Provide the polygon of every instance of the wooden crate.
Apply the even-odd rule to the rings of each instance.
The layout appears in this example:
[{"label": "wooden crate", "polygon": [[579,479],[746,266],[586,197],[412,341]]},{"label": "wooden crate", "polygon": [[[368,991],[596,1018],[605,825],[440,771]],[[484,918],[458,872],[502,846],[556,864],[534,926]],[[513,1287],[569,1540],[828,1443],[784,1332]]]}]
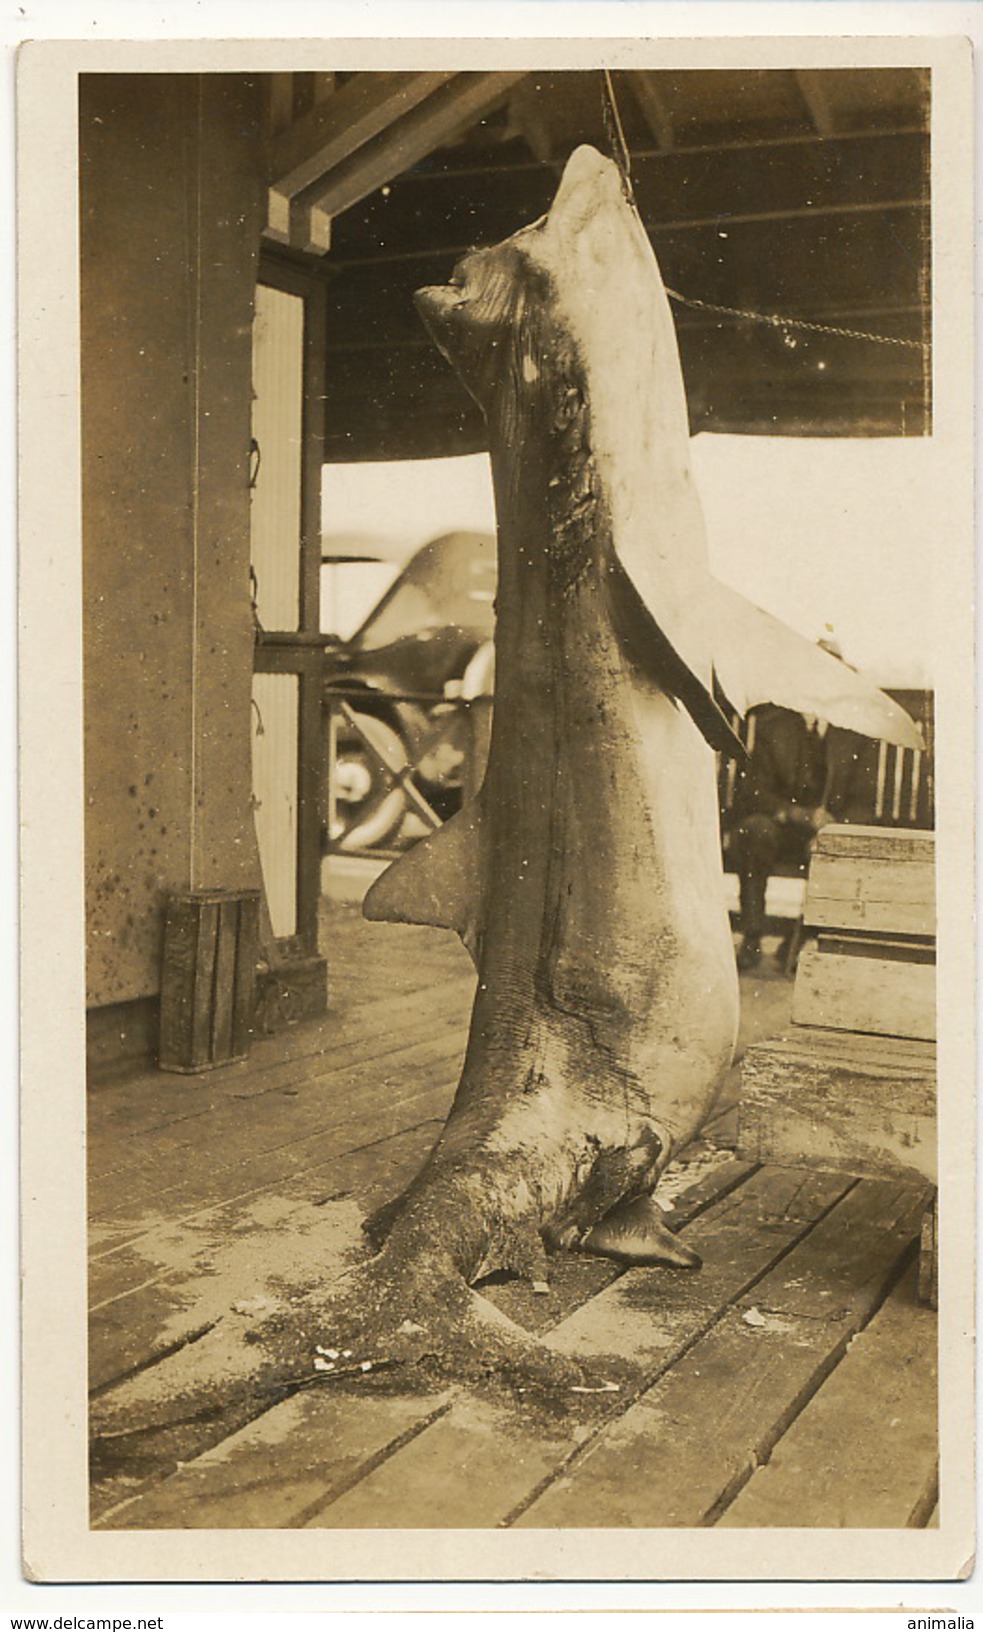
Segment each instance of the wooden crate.
[{"label": "wooden crate", "polygon": [[[937,1182],[934,835],[921,831],[829,826],[819,834],[807,887],[804,917],[809,940],[799,960],[789,1033],[748,1048],[743,1061],[738,1150],[747,1159],[846,1172],[862,1177],[933,1184]],[[936,1299],[934,1215],[926,1227],[921,1284],[927,1300]]]},{"label": "wooden crate", "polygon": [[909,937],[932,940],[935,935],[934,833],[915,830],[830,824],[819,832],[810,866],[805,910],[807,923],[819,929],[832,929],[872,936]]},{"label": "wooden crate", "polygon": [[175,892],[168,898],[165,914],[158,1063],[162,1070],[196,1074],[247,1055],[253,1016],[258,940],[259,894],[258,890]]},{"label": "wooden crate", "polygon": [[798,1025],[877,1035],[931,1041],[936,1038],[936,993],[934,957],[922,959],[913,948],[870,945],[866,946],[821,936],[818,942],[807,944],[800,956],[792,1006],[792,1019]]},{"label": "wooden crate", "polygon": [[934,834],[917,831],[830,825],[819,834],[809,876],[804,912],[806,931],[813,936],[801,955],[793,1001],[792,1020],[799,1025],[930,1041],[936,1038]]}]

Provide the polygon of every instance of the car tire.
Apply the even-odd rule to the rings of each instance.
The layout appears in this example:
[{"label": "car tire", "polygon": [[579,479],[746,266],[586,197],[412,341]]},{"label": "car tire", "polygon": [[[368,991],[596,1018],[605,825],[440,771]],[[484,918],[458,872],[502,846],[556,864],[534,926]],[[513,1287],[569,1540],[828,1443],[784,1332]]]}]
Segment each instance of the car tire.
[{"label": "car tire", "polygon": [[[410,760],[403,738],[391,724],[375,715],[352,708],[358,727],[342,719],[338,723],[335,752],[334,818],[328,836],[330,848],[346,853],[383,846],[397,834],[406,814],[407,802],[402,787],[387,786],[384,774],[370,750],[369,744],[391,763],[404,767]],[[330,754],[325,752],[326,778],[330,778]],[[326,797],[324,809],[331,810],[330,797]]]}]

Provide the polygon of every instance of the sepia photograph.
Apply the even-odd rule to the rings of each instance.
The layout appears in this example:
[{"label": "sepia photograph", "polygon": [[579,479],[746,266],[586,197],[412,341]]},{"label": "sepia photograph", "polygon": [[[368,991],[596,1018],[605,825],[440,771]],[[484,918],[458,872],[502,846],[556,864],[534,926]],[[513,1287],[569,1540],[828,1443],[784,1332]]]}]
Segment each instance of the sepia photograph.
[{"label": "sepia photograph", "polygon": [[[32,45],[21,54],[22,198],[54,110],[75,208],[53,276],[77,379],[77,618],[62,625],[80,686],[64,719],[36,717],[24,746],[65,728],[80,798],[49,796],[79,882],[60,909],[85,994],[53,1082],[48,1038],[26,1055],[28,1161],[45,1151],[59,1102],[84,1221],[69,1248],[31,1200],[25,1263],[42,1272],[28,1312],[25,1520],[39,1579],[421,1579],[959,1578],[972,1557],[972,513],[970,61],[959,40],[881,40],[241,42],[222,49]],[[55,1459],[38,1397],[63,1296],[80,1338]],[[38,288],[29,301],[25,460],[41,461],[46,397],[35,386],[51,315]],[[42,261],[42,206],[21,206],[21,279]],[[54,1468],[77,1518],[51,1526]]]}]

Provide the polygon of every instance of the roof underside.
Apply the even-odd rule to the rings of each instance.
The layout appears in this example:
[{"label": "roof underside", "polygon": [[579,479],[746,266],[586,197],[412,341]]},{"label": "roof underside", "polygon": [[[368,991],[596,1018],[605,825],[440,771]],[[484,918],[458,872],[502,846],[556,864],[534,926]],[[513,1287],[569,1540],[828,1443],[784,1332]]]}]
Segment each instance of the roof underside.
[{"label": "roof underside", "polygon": [[[692,430],[791,435],[925,435],[930,428],[929,74],[918,69],[632,71],[613,74],[636,197],[674,303]],[[481,75],[452,75],[383,133],[394,152],[405,129],[408,166],[389,160],[389,179],[334,215],[323,266],[328,278],[327,459],[335,460],[417,457],[473,451],[486,446],[482,418],[422,329],[410,299],[415,288],[446,280],[462,251],[506,236],[547,209],[568,153],[583,140],[608,150],[599,71],[514,74],[493,105],[449,130],[433,113]],[[356,74],[344,80],[335,95],[365,98],[382,75]],[[428,111],[441,140],[421,157],[411,137]],[[818,330],[759,320],[744,313],[821,325]]]}]

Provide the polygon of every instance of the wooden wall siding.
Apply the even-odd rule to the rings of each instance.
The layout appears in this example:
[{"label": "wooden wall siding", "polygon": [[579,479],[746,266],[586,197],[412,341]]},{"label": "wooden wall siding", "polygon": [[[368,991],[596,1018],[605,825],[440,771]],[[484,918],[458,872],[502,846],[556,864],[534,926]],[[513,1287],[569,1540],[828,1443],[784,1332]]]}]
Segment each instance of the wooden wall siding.
[{"label": "wooden wall siding", "polygon": [[88,957],[88,1002],[96,1006],[150,996],[158,991],[163,891],[258,884],[258,861],[250,801],[249,709],[253,638],[248,589],[251,320],[262,206],[259,88],[242,77],[212,74],[80,76],[81,325]]},{"label": "wooden wall siding", "polygon": [[253,733],[252,756],[256,827],[264,883],[274,934],[278,937],[294,936],[297,928],[298,768],[298,679],[297,675],[256,674],[253,681]]},{"label": "wooden wall siding", "polygon": [[300,574],[302,411],[304,303],[301,297],[260,283],[257,289],[253,339],[253,397],[252,434],[258,446],[251,506],[251,558],[254,575],[257,614],[264,629],[294,631],[300,626]]}]

